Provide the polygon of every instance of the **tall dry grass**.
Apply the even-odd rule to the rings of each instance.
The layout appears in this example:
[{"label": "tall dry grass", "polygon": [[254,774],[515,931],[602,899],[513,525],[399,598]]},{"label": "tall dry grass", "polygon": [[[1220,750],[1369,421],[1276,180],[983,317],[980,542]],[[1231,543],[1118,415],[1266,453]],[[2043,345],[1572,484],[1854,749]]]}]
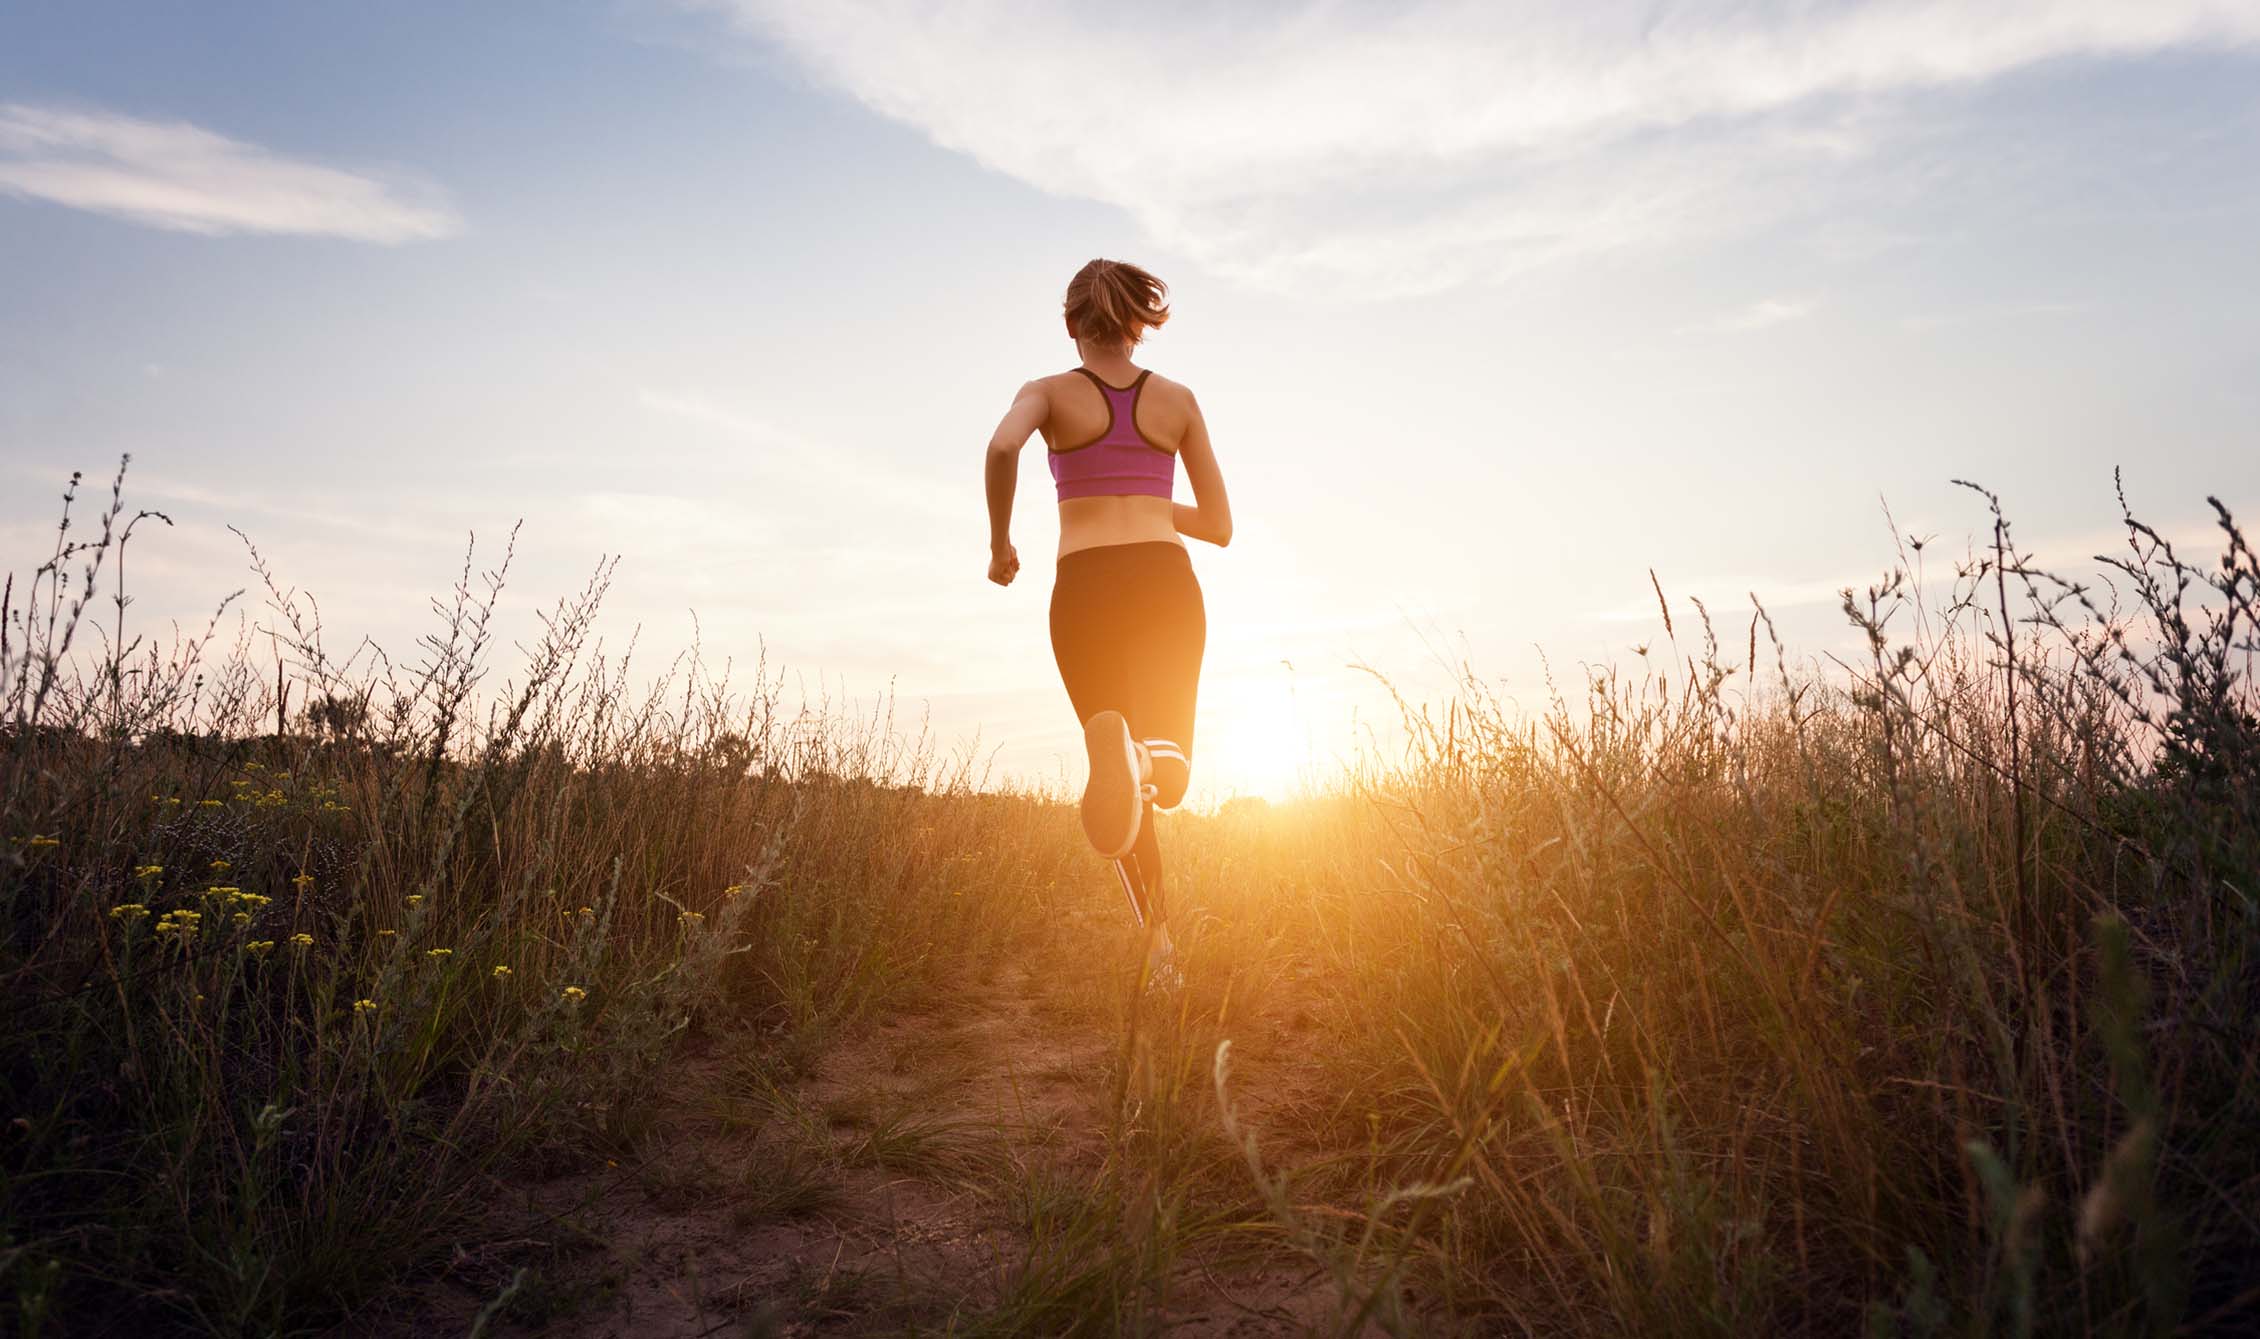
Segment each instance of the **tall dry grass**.
[{"label": "tall dry grass", "polygon": [[[1658,610],[1672,647],[1634,681],[1602,669],[1536,721],[1518,716],[1471,676],[1442,710],[1406,708],[1406,755],[1368,766],[1314,813],[1189,845],[1261,878],[1212,869],[1219,920],[1301,947],[1321,981],[1335,1093],[1327,1138],[1371,1184],[1424,1189],[1334,1248],[1372,1261],[1376,1233],[1395,1240],[1389,1267],[1506,1329],[1660,1333],[2160,1333],[2251,1325],[2260,1285],[2255,877],[2260,875],[2260,730],[2253,680],[2260,570],[2225,510],[2219,561],[2194,567],[2131,515],[2114,590],[2060,583],[2031,566],[1988,495],[1993,544],[1956,568],[1943,606],[1928,607],[1913,559],[1843,605],[1869,646],[1864,661],[1796,672],[1759,608],[1726,644],[1700,604]],[[1368,1284],[1357,1304],[1396,1309],[1391,1289]]]},{"label": "tall dry grass", "polygon": [[[730,684],[687,655],[641,686],[592,632],[609,569],[553,609],[510,683],[490,682],[493,612],[508,565],[465,573],[411,664],[328,649],[312,603],[268,580],[255,639],[135,642],[116,577],[134,525],[117,488],[102,519],[7,594],[0,1056],[12,1122],[0,1155],[0,1296],[26,1334],[148,1322],[220,1333],[314,1328],[409,1279],[481,1219],[496,1177],[644,1150],[645,1089],[687,1032],[724,1031],[779,1085],[873,1012],[948,997],[953,981],[1015,955],[1047,966],[1060,1004],[1116,1029],[1109,1161],[1088,1183],[955,1148],[1014,1207],[1029,1245],[981,1310],[950,1312],[960,1332],[1158,1332],[1188,1261],[1299,1254],[1339,1297],[1342,1326],[1478,1332],[2155,1333],[2236,1329],[2260,1304],[2255,888],[2260,885],[2260,737],[2251,676],[2260,570],[2225,511],[2219,561],[2193,566],[2132,517],[2113,588],[2066,586],[2033,569],[2002,520],[1931,605],[1919,551],[1844,608],[1869,645],[1856,663],[1795,661],[1757,608],[1727,631],[1697,604],[1658,603],[1665,636],[1635,677],[1599,670],[1530,719],[1468,675],[1454,702],[1405,706],[1406,745],[1302,803],[1176,818],[1170,840],[1189,989],[1166,1002],[1090,969],[1125,932],[1064,807],[1044,795],[1001,792],[877,718],[786,704],[778,675]],[[1324,1082],[1290,1095],[1251,1088],[1229,1044],[1264,1009],[1305,1019]]]},{"label": "tall dry grass", "polygon": [[[936,945],[978,943],[984,932],[942,888],[974,849],[1023,884],[1056,868],[1068,850],[1020,798],[973,793],[968,777],[882,727],[817,705],[787,711],[779,676],[757,673],[742,693],[684,656],[632,691],[630,657],[595,643],[589,626],[610,569],[552,610],[516,679],[487,693],[493,609],[508,567],[464,574],[412,665],[395,665],[366,644],[341,663],[327,648],[310,600],[272,585],[258,625],[224,647],[208,632],[160,648],[109,634],[89,615],[108,602],[133,526],[116,487],[90,538],[66,526],[50,559],[10,591],[0,669],[1,831],[0,1058],[10,1122],[0,1174],[0,1272],[20,1332],[78,1332],[155,1316],[220,1334],[298,1328],[337,1314],[430,1256],[475,1219],[503,1170],[527,1157],[632,1147],[650,1105],[634,1100],[678,1034],[719,1013],[803,1049],[936,969]],[[281,649],[279,678],[258,665],[271,633]]]}]

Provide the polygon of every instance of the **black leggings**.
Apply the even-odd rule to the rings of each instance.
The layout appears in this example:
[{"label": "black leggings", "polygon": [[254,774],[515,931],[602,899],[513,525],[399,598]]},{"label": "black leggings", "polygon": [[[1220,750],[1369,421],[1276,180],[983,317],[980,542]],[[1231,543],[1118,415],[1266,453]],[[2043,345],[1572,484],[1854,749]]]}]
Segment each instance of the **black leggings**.
[{"label": "black leggings", "polygon": [[1080,723],[1110,708],[1123,714],[1152,757],[1155,800],[1146,807],[1132,852],[1116,865],[1140,922],[1156,925],[1163,920],[1162,869],[1153,809],[1175,807],[1188,786],[1199,670],[1205,645],[1206,620],[1201,591],[1182,544],[1154,541],[1081,549],[1059,559],[1050,606],[1050,631],[1056,662]]}]

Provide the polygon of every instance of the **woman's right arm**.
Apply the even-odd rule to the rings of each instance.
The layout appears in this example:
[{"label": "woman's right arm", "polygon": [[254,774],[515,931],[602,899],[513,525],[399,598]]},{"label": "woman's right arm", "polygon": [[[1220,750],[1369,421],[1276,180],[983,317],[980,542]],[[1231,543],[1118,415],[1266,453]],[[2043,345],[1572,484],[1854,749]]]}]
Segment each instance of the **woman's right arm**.
[{"label": "woman's right arm", "polygon": [[1188,388],[1191,418],[1179,452],[1196,500],[1194,505],[1176,504],[1173,509],[1174,525],[1180,534],[1222,546],[1228,545],[1234,531],[1229,502],[1201,409]]},{"label": "woman's right arm", "polygon": [[1009,586],[1019,568],[1017,553],[1009,538],[1019,453],[1029,437],[1041,427],[1049,414],[1048,400],[1041,381],[1024,383],[989,441],[985,455],[984,482],[990,520],[991,542],[990,581]]}]

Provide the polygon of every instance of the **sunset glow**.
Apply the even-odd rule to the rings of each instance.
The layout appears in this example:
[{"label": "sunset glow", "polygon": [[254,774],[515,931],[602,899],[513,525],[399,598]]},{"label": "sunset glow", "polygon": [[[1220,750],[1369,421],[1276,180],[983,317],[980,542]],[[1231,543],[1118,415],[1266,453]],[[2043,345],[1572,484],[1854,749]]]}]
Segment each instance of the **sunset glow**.
[{"label": "sunset glow", "polygon": [[2189,1336],[2260,1331],[2260,127],[2260,0],[1151,0],[64,1],[0,4],[0,1266],[6,1334],[705,1339],[718,1335],[1159,1336]]},{"label": "sunset glow", "polygon": [[[1020,115],[1079,63],[996,69],[982,16],[748,3],[565,8],[543,24],[571,64],[438,69],[423,42],[368,35],[290,51],[294,80],[250,94],[187,70],[163,99],[132,72],[200,24],[192,49],[284,50],[249,14],[79,22],[15,15],[0,132],[0,226],[10,255],[41,257],[10,292],[18,353],[0,366],[4,537],[33,543],[65,475],[133,450],[141,494],[177,523],[135,566],[139,612],[193,621],[242,581],[241,529],[344,630],[406,656],[474,531],[485,554],[524,517],[504,625],[517,632],[607,553],[622,559],[601,624],[616,643],[703,649],[868,702],[890,690],[947,745],[979,743],[1006,776],[1053,776],[1075,739],[1041,631],[1052,530],[1037,460],[1025,462],[1018,532],[1028,578],[1003,593],[982,582],[979,441],[1023,379],[1073,364],[1057,318],[1059,285],[1090,254],[1130,255],[1171,281],[1178,314],[1139,357],[1200,394],[1241,521],[1231,549],[1194,553],[1213,615],[1196,796],[1283,792],[1306,763],[1342,757],[1380,702],[1353,662],[1431,687],[1438,644],[1542,701],[1541,645],[1558,664],[1619,659],[1658,631],[1609,620],[1652,604],[1648,573],[1723,612],[1759,595],[1801,645],[1842,639],[1835,594],[1890,560],[1885,515],[1952,548],[1981,528],[1953,476],[2003,485],[2030,540],[2079,548],[2118,464],[2131,492],[2201,527],[2188,497],[2260,493],[2260,456],[2234,449],[2254,379],[2183,380],[2254,345],[2253,273],[2248,21],[2216,6],[2168,5],[2087,25],[2035,4],[1946,40],[1914,4],[1748,32],[1741,10],[1693,5],[1672,20],[1684,53],[1668,68],[1633,28],[1572,5],[1500,27],[1468,10],[1331,11],[1299,28],[1308,66],[1189,64],[1145,115],[1105,129]],[[1140,29],[1123,55],[1158,62],[1249,49],[1226,11]],[[1384,32],[1362,115],[1304,86]],[[1064,7],[1022,29],[1024,41],[1064,53],[1117,38]],[[464,46],[516,41],[502,18],[431,9]],[[2025,154],[2020,126],[2044,123],[2080,154]],[[1380,212],[1359,174],[1405,145]],[[2189,200],[2170,216],[2121,207],[2136,198]],[[1796,79],[1749,82],[1795,51]],[[1179,133],[1228,117],[1233,136]]]}]

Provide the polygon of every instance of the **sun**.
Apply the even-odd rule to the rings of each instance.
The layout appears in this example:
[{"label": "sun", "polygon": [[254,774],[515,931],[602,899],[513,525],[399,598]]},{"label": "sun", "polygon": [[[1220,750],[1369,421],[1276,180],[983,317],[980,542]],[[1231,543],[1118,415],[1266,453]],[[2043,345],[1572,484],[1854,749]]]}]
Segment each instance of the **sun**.
[{"label": "sun", "polygon": [[1286,799],[1313,768],[1317,758],[1309,721],[1304,720],[1284,676],[1276,678],[1238,678],[1225,681],[1203,697],[1200,714],[1203,737],[1200,744],[1202,786],[1217,797],[1254,794],[1273,800]]}]

